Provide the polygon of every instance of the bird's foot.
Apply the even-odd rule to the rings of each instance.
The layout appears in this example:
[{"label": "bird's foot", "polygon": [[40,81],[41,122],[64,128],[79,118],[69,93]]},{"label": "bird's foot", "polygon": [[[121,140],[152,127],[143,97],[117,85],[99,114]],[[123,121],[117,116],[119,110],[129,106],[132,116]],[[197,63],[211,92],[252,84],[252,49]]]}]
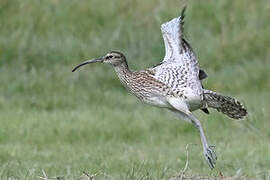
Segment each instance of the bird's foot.
[{"label": "bird's foot", "polygon": [[208,146],[204,147],[204,155],[211,169],[213,169],[215,164],[216,164],[217,157],[213,149],[211,148],[216,146],[210,146],[206,145]]}]

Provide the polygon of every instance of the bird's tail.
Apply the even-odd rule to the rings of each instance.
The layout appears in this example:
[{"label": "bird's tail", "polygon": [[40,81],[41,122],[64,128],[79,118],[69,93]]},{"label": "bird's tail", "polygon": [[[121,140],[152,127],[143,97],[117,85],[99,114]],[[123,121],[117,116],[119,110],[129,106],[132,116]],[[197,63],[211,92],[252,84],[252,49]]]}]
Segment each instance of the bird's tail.
[{"label": "bird's tail", "polygon": [[222,113],[234,119],[242,119],[247,115],[247,111],[243,105],[237,100],[235,98],[223,95],[209,90],[205,90],[205,88],[203,92],[204,94],[204,100],[206,101],[206,105],[209,107],[213,108]]}]

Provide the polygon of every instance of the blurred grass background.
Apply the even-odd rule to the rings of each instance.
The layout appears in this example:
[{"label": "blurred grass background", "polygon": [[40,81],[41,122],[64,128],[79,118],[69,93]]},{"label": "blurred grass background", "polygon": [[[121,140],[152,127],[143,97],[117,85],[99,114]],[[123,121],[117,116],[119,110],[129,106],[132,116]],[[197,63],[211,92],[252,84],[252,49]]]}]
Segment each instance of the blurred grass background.
[{"label": "blurred grass background", "polygon": [[[194,143],[198,146],[190,146],[189,172],[215,177],[220,171],[226,176],[244,176],[267,179],[270,169],[270,130],[269,112],[270,88],[270,0],[209,0],[205,1],[121,0],[83,0],[79,1],[61,0],[0,0],[0,103],[0,179],[11,177],[19,179],[37,179],[37,175],[42,175],[42,168],[49,176],[64,176],[73,180],[85,171],[91,173],[100,173],[106,179],[105,173],[117,179],[166,179],[178,174],[183,169],[186,159],[185,146],[189,143]],[[86,59],[101,56],[111,50],[120,50],[126,54],[130,67],[134,69],[142,69],[158,63],[164,56],[164,47],[160,29],[161,24],[179,15],[184,3],[188,6],[185,22],[185,35],[197,54],[201,67],[210,75],[204,83],[207,88],[235,96],[244,102],[250,114],[246,121],[235,122],[214,111],[208,116],[198,112],[197,116],[201,119],[210,143],[215,144],[218,157],[216,169],[211,171],[204,160],[199,135],[192,125],[175,119],[167,111],[142,104],[134,97],[130,96],[122,86],[111,68],[105,65],[93,65],[82,68],[79,72],[71,73],[73,67]]]}]

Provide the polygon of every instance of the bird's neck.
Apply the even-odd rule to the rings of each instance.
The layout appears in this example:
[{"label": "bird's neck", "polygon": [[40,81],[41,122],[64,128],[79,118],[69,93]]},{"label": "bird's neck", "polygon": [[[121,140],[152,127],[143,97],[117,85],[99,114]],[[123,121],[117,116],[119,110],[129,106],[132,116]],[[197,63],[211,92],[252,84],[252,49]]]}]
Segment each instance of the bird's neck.
[{"label": "bird's neck", "polygon": [[126,61],[116,66],[113,66],[114,69],[118,77],[123,85],[127,87],[129,79],[129,77],[130,77],[132,73],[129,68],[127,63]]}]

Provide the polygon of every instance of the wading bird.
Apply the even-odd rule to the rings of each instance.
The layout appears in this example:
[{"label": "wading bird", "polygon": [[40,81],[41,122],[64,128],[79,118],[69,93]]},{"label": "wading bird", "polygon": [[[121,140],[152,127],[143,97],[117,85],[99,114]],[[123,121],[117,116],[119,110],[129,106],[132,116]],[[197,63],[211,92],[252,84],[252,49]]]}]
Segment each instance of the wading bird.
[{"label": "wading bird", "polygon": [[155,66],[144,70],[134,71],[129,69],[126,59],[123,53],[116,51],[112,51],[100,58],[85,61],[77,66],[72,70],[73,72],[78,68],[84,65],[98,62],[112,65],[122,84],[134,95],[142,101],[151,105],[168,109],[176,114],[180,118],[193,124],[199,132],[203,148],[203,153],[211,169],[214,168],[217,158],[215,153],[212,148],[208,143],[204,133],[204,131],[200,122],[191,112],[200,109],[209,114],[207,107],[213,108],[234,119],[242,119],[247,115],[247,111],[239,101],[231,97],[220,94],[203,88],[201,80],[207,77],[204,71],[200,69],[197,59],[189,43],[184,39],[183,35],[184,15],[185,9],[184,7],[180,16],[171,20],[161,25],[161,29],[165,45],[166,53],[162,62]]}]

